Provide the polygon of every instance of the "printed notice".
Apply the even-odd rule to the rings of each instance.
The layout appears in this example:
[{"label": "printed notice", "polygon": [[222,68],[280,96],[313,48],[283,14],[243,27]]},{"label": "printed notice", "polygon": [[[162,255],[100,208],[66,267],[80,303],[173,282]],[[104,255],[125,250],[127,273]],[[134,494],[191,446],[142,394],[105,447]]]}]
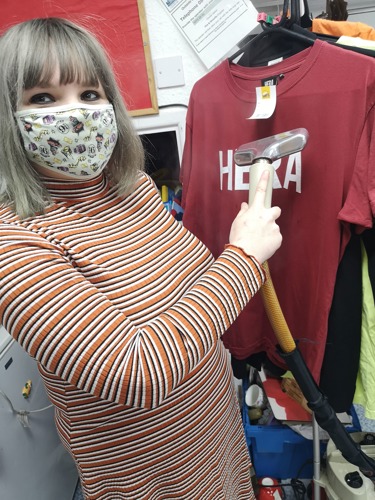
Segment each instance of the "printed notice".
[{"label": "printed notice", "polygon": [[228,54],[235,46],[257,26],[257,11],[249,0],[161,0],[175,22],[204,64],[209,69]]}]

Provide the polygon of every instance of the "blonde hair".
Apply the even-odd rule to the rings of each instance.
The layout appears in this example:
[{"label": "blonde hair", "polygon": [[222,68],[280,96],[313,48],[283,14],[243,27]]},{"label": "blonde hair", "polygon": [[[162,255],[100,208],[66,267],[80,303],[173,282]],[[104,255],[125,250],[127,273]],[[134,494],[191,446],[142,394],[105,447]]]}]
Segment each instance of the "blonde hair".
[{"label": "blonde hair", "polygon": [[126,195],[133,189],[138,176],[138,172],[144,168],[144,153],[141,141],[127,112],[110,63],[103,48],[97,39],[87,30],[67,20],[58,18],[39,18],[18,24],[5,31],[0,40],[0,202],[10,204],[20,218],[29,217],[42,212],[50,200],[48,193],[39,177],[27,159],[18,127],[14,115],[20,104],[24,90],[39,85],[48,84],[58,65],[60,72],[60,85],[75,82],[91,85],[101,84],[109,101],[114,107],[118,129],[118,139],[107,170],[112,183],[116,186],[120,195]]}]

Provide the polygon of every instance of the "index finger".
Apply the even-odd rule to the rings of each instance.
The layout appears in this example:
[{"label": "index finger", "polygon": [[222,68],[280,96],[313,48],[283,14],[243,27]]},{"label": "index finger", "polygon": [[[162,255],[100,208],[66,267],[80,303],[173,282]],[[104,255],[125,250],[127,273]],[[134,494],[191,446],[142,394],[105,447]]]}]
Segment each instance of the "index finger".
[{"label": "index finger", "polygon": [[255,205],[262,206],[262,207],[266,206],[266,200],[267,190],[272,189],[269,185],[270,178],[270,174],[269,170],[264,170],[261,175],[255,190],[254,198],[253,203]]}]

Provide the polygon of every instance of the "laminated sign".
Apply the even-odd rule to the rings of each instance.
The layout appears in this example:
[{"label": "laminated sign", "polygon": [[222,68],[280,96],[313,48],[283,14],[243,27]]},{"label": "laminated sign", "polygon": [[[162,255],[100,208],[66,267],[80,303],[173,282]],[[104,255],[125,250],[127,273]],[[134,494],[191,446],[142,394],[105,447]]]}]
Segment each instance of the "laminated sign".
[{"label": "laminated sign", "polygon": [[257,18],[257,11],[249,0],[160,0],[168,11],[176,24],[207,68],[209,69],[222,59],[245,37],[258,25]]}]

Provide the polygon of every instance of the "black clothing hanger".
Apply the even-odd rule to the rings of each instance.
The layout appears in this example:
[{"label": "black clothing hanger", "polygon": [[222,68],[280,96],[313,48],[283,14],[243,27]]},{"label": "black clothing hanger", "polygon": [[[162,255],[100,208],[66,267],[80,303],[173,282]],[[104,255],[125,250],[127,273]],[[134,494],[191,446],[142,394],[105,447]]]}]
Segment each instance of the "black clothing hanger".
[{"label": "black clothing hanger", "polygon": [[300,19],[299,0],[292,0],[290,16],[288,17],[289,2],[284,0],[283,11],[280,22],[271,26],[262,20],[261,24],[263,31],[249,40],[237,51],[229,57],[229,61],[232,62],[239,57],[237,64],[248,67],[255,66],[262,66],[267,65],[270,60],[289,57],[307,48],[313,44],[317,36],[313,34],[299,25]]},{"label": "black clothing hanger", "polygon": [[[266,66],[269,61],[281,58],[287,58],[313,45],[314,41],[317,39],[334,44],[338,38],[326,35],[322,35],[311,31],[302,26],[302,23],[306,23],[307,19],[311,22],[307,0],[304,0],[304,15],[300,18],[299,0],[291,0],[291,8],[289,14],[289,2],[285,0],[283,6],[283,11],[280,21],[276,24],[271,25],[263,21],[260,22],[262,29],[261,33],[250,37],[236,52],[229,57],[230,63],[238,59],[236,63],[241,66],[249,67]],[[356,47],[340,45],[336,45],[345,50],[351,50],[371,57],[375,57],[375,51]]]},{"label": "black clothing hanger", "polygon": [[307,0],[303,0],[304,8],[304,13],[300,18],[300,23],[301,27],[306,28],[311,28],[312,26],[312,19],[309,8]]},{"label": "black clothing hanger", "polygon": [[[291,0],[290,14],[289,19],[287,22],[288,26],[292,26],[294,24],[300,25],[300,1],[298,0]],[[284,2],[284,4],[288,4],[288,2]]]},{"label": "black clothing hanger", "polygon": [[262,66],[267,65],[270,60],[289,57],[311,46],[317,37],[316,35],[311,33],[307,34],[297,31],[295,27],[292,29],[280,26],[276,28],[265,28],[263,32],[253,38],[233,55],[229,59],[231,62],[242,54],[237,63],[242,66]]}]

